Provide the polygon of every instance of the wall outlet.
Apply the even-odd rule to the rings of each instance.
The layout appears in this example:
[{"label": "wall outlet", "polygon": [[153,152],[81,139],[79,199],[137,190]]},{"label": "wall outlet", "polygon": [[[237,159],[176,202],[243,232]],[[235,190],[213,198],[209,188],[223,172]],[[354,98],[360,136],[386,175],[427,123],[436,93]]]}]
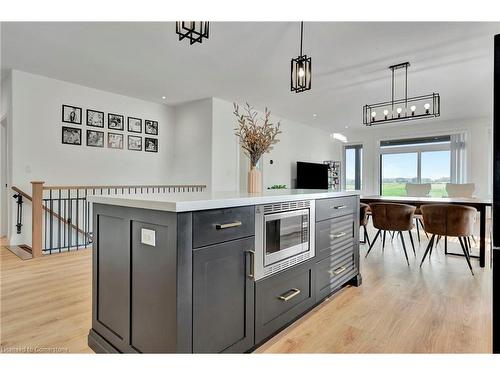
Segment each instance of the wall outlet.
[{"label": "wall outlet", "polygon": [[156,244],[155,235],[155,231],[153,230],[142,228],[141,231],[141,243],[146,245],[153,246],[153,248]]}]

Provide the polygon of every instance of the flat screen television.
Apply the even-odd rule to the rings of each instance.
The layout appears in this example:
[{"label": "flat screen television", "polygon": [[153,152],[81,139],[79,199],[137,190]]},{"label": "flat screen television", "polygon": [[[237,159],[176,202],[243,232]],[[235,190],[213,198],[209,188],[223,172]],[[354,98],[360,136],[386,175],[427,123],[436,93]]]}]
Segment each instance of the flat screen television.
[{"label": "flat screen television", "polygon": [[328,165],[324,164],[317,163],[301,162],[297,162],[297,173],[296,188],[301,189],[328,189]]}]

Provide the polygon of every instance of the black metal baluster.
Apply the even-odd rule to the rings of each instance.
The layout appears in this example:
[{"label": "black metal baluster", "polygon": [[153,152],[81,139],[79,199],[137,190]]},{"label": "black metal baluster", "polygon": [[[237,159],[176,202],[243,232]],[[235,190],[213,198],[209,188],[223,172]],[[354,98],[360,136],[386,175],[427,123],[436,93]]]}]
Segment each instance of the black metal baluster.
[{"label": "black metal baluster", "polygon": [[68,188],[68,212],[69,216],[67,217],[68,233],[68,243],[67,250],[70,251],[70,248],[72,244],[72,229],[71,225],[72,221],[72,205],[71,196],[71,192]]},{"label": "black metal baluster", "polygon": [[59,188],[58,193],[58,217],[59,215],[58,222],[58,249],[62,248],[61,247],[61,191]]},{"label": "black metal baluster", "polygon": [[79,247],[79,236],[80,238],[79,231],[80,228],[79,223],[79,189],[76,189],[76,248],[78,251]]},{"label": "black metal baluster", "polygon": [[50,205],[49,203],[50,211],[49,215],[50,217],[50,248],[52,252],[53,246],[53,215],[54,217],[53,203],[52,190],[49,190],[49,199]]}]

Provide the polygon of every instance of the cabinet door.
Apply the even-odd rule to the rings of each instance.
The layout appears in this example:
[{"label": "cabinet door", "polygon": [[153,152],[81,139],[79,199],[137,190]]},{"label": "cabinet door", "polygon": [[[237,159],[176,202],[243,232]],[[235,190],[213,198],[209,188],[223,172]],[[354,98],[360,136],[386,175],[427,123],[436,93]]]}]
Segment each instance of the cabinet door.
[{"label": "cabinet door", "polygon": [[250,251],[254,250],[254,236],[205,247],[194,250],[193,255],[193,353],[244,352],[254,346],[254,283],[251,266]]}]

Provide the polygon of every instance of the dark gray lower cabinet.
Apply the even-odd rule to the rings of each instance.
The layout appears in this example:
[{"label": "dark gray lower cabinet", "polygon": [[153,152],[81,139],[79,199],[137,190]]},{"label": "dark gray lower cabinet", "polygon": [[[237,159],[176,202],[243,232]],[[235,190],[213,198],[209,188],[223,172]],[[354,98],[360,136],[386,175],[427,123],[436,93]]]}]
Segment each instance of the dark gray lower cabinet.
[{"label": "dark gray lower cabinet", "polygon": [[314,290],[314,261],[308,261],[290,269],[261,280],[256,283],[256,292],[255,296],[256,302],[255,325],[255,343],[259,343],[285,326],[314,305],[315,301]]},{"label": "dark gray lower cabinet", "polygon": [[253,347],[254,343],[254,282],[251,267],[250,251],[254,251],[255,243],[254,236],[226,242],[193,250],[193,353],[244,352]]}]

